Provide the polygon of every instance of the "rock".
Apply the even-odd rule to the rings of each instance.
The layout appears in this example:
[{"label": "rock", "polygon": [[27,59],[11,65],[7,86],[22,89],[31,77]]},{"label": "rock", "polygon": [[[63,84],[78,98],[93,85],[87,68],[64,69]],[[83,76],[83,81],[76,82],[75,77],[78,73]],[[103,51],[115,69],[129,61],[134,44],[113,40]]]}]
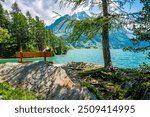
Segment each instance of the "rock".
[{"label": "rock", "polygon": [[63,68],[66,72],[67,74],[71,79],[74,83],[79,83],[81,78],[80,76],[79,78],[79,75],[77,73],[78,70],[82,70],[90,68],[91,70],[91,68],[95,69],[93,68],[97,69],[95,68],[100,68],[103,66],[96,64],[91,63],[77,62],[69,62],[69,63],[62,65],[61,64],[61,68]]},{"label": "rock", "polygon": [[42,96],[50,100],[89,100],[96,99],[95,95],[91,93],[88,89],[84,88],[82,88],[78,82],[74,82],[74,80],[76,75],[70,75],[74,73],[67,74],[68,72],[69,71],[66,72],[62,67],[54,66],[53,65],[43,61],[39,61],[41,62],[34,62],[26,64],[6,64],[2,66],[0,66],[0,81],[6,81],[12,85],[16,87],[20,86],[27,90],[35,92],[36,95]]},{"label": "rock", "polygon": [[142,98],[142,100],[150,100],[150,87],[146,89]]},{"label": "rock", "polygon": [[150,74],[150,70],[147,70],[145,74]]},{"label": "rock", "polygon": [[143,100],[150,100],[150,92],[146,92],[148,93],[143,97]]},{"label": "rock", "polygon": [[133,87],[133,85],[137,82],[135,81],[127,81],[125,82],[121,85],[122,90],[123,89],[129,89]]},{"label": "rock", "polygon": [[3,100],[3,96],[0,95],[0,100]]},{"label": "rock", "polygon": [[74,70],[82,70],[90,68],[99,68],[103,66],[100,65],[91,63],[77,62],[70,62],[65,65],[63,66],[70,68]]}]

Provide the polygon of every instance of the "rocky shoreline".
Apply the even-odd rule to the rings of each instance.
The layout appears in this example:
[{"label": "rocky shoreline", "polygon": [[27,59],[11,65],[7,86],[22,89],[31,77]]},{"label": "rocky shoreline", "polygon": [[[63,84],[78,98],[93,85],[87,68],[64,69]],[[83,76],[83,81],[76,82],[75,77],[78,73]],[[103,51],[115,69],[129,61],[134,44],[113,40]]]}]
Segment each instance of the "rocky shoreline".
[{"label": "rocky shoreline", "polygon": [[35,62],[27,64],[13,64],[9,63],[9,64],[0,65],[0,82],[7,82],[15,87],[23,87],[23,89],[31,91],[35,93],[36,95],[44,97],[45,99],[52,100],[94,100],[96,99],[95,95],[91,93],[88,89],[81,87],[77,80],[77,76],[71,69],[67,69],[68,65],[71,65],[69,64],[68,64],[60,66],[50,64],[46,62],[40,61],[39,62]]},{"label": "rocky shoreline", "polygon": [[47,62],[40,61],[38,62],[34,62],[26,64],[13,63],[9,63],[0,65],[0,83],[5,82],[16,88],[21,87],[26,90],[33,92],[36,96],[40,96],[48,100],[83,100],[112,99],[131,99],[129,100],[137,99],[141,99],[150,100],[150,75],[143,71],[143,69],[122,69],[117,68],[112,71],[105,71],[101,65],[79,62],[70,62],[66,64],[50,64]]}]

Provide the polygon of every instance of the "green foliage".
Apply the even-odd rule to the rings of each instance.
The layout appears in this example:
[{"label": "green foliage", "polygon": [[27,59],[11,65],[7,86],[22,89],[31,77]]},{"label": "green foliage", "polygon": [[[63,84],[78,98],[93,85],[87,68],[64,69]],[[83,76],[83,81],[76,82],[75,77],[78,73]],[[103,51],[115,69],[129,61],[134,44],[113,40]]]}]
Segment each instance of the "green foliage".
[{"label": "green foliage", "polygon": [[33,94],[32,92],[26,91],[20,88],[14,88],[8,84],[6,83],[0,83],[0,97],[1,95],[2,99],[7,100],[31,100],[44,99],[42,97],[38,97]]},{"label": "green foliage", "polygon": [[70,22],[68,26],[66,27],[69,28],[73,28],[72,34],[71,34],[69,38],[72,41],[70,42],[77,41],[79,40],[81,36],[85,36],[87,40],[94,38],[96,35],[101,34],[103,25],[107,22],[108,24],[109,22],[109,28],[111,28],[111,22],[110,18],[102,17],[101,16],[94,18],[95,17],[91,18],[88,18],[84,20],[81,20],[77,21],[79,20],[68,21]]},{"label": "green foliage", "polygon": [[35,41],[38,49],[40,51],[42,51],[46,45],[46,37],[45,33],[46,35],[46,30],[44,22],[39,19],[40,18],[36,16],[35,23],[36,28],[35,33],[35,37],[36,37]]},{"label": "green foliage", "polygon": [[59,54],[65,54],[69,48],[66,46],[66,44],[65,40],[62,36],[57,39],[57,44],[56,53]]},{"label": "green foliage", "polygon": [[1,51],[5,49],[3,48],[6,48],[5,43],[7,43],[10,38],[10,34],[9,34],[7,29],[4,29],[0,27],[0,56],[4,56],[4,51]]},{"label": "green foliage", "polygon": [[[73,10],[74,10],[78,8],[79,7],[83,6],[87,6],[89,2],[89,0],[64,0],[60,1],[65,3],[64,4],[68,5],[66,4],[70,3],[68,4],[72,3],[73,5],[72,4]],[[54,0],[56,1],[58,0]]]},{"label": "green foliage", "polygon": [[144,62],[142,63],[144,64],[140,65],[140,68],[144,68],[145,69],[150,70],[150,65],[149,65]]},{"label": "green foliage", "polygon": [[135,69],[123,69],[117,68],[111,71],[105,71],[105,69],[104,68],[96,69],[87,69],[78,71],[79,76],[80,74],[81,80],[81,85],[87,87],[90,91],[94,93],[95,95],[100,94],[101,99],[141,99],[145,96],[150,86],[150,74],[146,73],[147,67],[141,67],[143,68]]},{"label": "green foliage", "polygon": [[[79,40],[81,36],[85,36],[87,40],[94,38],[98,34],[101,40],[101,34],[102,36],[102,42],[104,63],[105,69],[110,68],[113,66],[112,64],[110,52],[109,41],[109,30],[113,28],[120,27],[120,25],[123,25],[128,24],[127,19],[128,17],[124,10],[123,12],[123,7],[126,3],[130,3],[130,5],[132,4],[134,0],[118,0],[116,1],[102,0],[97,1],[93,0],[61,0],[61,4],[63,2],[64,4],[69,5],[74,8],[73,9],[73,10],[81,7],[88,7],[91,9],[92,9],[96,6],[97,7],[99,7],[99,13],[94,13],[92,10],[88,13],[92,13],[90,14],[93,15],[93,18],[87,18],[89,19],[84,18],[83,20],[76,20],[70,21],[70,26],[68,27],[72,27],[73,31],[72,30],[70,37],[68,38],[72,40],[70,42]],[[115,5],[115,10],[111,10],[110,6],[113,5],[111,4]],[[116,12],[118,10],[121,12]],[[58,0],[54,0],[56,1]]]},{"label": "green foliage", "polygon": [[16,38],[16,42],[19,47],[20,52],[21,51],[25,49],[26,48],[25,44],[29,42],[29,38],[28,36],[29,34],[27,21],[26,17],[21,13],[14,12],[13,14],[12,12],[12,20],[13,20],[11,24],[11,29],[12,37],[15,37]]},{"label": "green foliage", "polygon": [[4,10],[0,2],[0,27],[4,28],[8,28],[9,23],[7,15],[7,11]]},{"label": "green foliage", "polygon": [[[1,43],[0,46],[0,52],[2,52],[0,55],[2,57],[15,57],[15,52],[20,51],[43,51],[45,47],[49,47],[51,52],[53,53],[53,55],[57,54],[61,54],[66,52],[68,48],[67,47],[64,39],[62,38],[60,39],[53,34],[52,31],[46,29],[45,23],[37,16],[35,18],[31,17],[31,15],[29,11],[28,13],[27,11],[26,16],[22,13],[19,7],[16,2],[12,5],[12,9],[9,13],[3,9],[2,5],[0,3],[0,27],[4,28],[2,29],[0,29],[0,43],[3,41],[2,45]],[[59,48],[60,50],[57,49]],[[10,17],[11,15],[11,19]],[[8,35],[8,39],[7,37]]]},{"label": "green foliage", "polygon": [[10,38],[10,34],[8,34],[8,30],[6,29],[4,29],[0,27],[0,43],[5,43],[3,42],[8,41],[6,40]]},{"label": "green foliage", "polygon": [[14,13],[13,14],[15,13],[17,14],[21,13],[20,7],[19,9],[17,2],[16,4],[16,1],[13,5],[12,3],[12,12],[10,13]]},{"label": "green foliage", "polygon": [[101,100],[104,99],[100,94],[100,92],[95,88],[97,87],[92,86],[90,83],[86,82],[81,82],[81,86],[85,87],[94,94],[97,98],[97,99]]},{"label": "green foliage", "polygon": [[131,39],[131,41],[134,45],[138,46],[142,43],[145,42],[149,43],[148,44],[141,47],[142,46],[138,47],[130,47],[125,50],[135,51],[133,52],[149,51],[150,49],[150,27],[149,29],[150,23],[149,25],[150,19],[150,9],[149,9],[150,7],[149,0],[140,0],[143,5],[143,9],[142,10],[138,15],[139,15],[136,21],[135,22],[133,29],[136,36],[135,38]]},{"label": "green foliage", "polygon": [[125,97],[129,97],[130,95],[130,98],[137,100],[143,99],[143,95],[144,97],[145,95],[149,89],[150,87],[150,79],[149,81],[150,77],[148,77],[146,78],[142,79],[144,78],[140,78],[136,81],[139,81],[137,83],[133,85],[133,88],[130,88],[126,93]]}]

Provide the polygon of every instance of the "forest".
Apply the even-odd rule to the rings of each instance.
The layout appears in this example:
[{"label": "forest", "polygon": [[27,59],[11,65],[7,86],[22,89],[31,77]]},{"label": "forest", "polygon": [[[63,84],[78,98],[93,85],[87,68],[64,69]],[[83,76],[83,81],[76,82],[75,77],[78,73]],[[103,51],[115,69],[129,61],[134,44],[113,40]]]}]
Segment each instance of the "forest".
[{"label": "forest", "polygon": [[54,54],[52,55],[59,54],[63,54],[67,52],[68,46],[66,46],[65,41],[63,37],[58,37],[51,31],[47,29],[46,30],[46,25],[43,20],[41,20],[37,15],[34,19],[31,15],[29,11],[24,15],[21,10],[15,2],[12,6],[12,10],[8,12],[6,9],[5,11],[3,7],[0,3],[0,57],[7,58],[15,57],[15,52],[20,51],[43,51],[44,48],[49,48],[49,52],[50,51]]}]

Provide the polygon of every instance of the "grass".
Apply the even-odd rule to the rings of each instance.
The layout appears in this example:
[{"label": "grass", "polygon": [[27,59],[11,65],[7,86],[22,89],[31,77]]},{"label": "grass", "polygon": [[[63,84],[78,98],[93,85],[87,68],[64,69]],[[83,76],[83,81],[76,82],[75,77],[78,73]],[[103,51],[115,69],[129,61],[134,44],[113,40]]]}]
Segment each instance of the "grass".
[{"label": "grass", "polygon": [[84,87],[88,88],[88,90],[95,94],[95,97],[96,95],[97,99],[102,100],[103,98],[102,94],[101,96],[98,90],[95,88],[97,87],[95,87],[89,83],[87,82],[81,82],[81,86]]},{"label": "grass", "polygon": [[21,88],[14,88],[10,85],[7,83],[0,83],[0,98],[4,100],[37,100],[44,99],[42,97],[38,97],[33,94],[33,92],[28,91],[24,90]]},{"label": "grass", "polygon": [[150,74],[146,74],[146,69],[140,69],[142,68],[136,69],[123,69],[117,68],[114,70],[110,71],[106,71],[102,68],[96,69],[88,69],[90,68],[78,71],[78,74],[81,78],[81,85],[88,88],[89,90],[95,94],[98,99],[121,99],[119,100],[126,99],[133,99],[138,100],[143,99],[143,95],[145,94],[145,91],[149,91],[150,87]]}]

